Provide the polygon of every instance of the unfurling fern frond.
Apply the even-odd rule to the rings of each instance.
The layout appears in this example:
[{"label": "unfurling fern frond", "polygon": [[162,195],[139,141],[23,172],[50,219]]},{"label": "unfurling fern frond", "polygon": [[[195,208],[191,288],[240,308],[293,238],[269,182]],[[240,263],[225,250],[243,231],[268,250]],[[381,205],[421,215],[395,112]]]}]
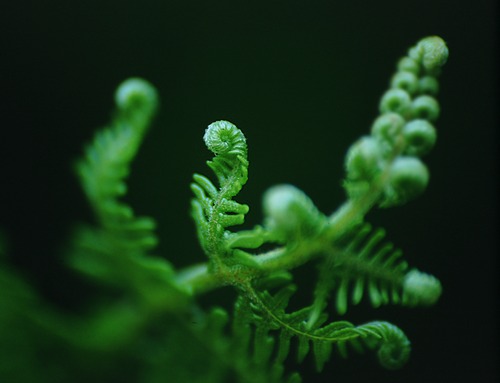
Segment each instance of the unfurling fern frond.
[{"label": "unfurling fern frond", "polygon": [[213,160],[207,162],[208,166],[213,170],[219,181],[221,197],[228,198],[234,197],[241,189],[248,179],[248,171],[247,148],[246,139],[242,132],[234,125],[227,121],[218,121],[211,124],[205,132],[204,139],[207,148],[216,155]]},{"label": "unfurling fern frond", "polygon": [[98,132],[91,143],[86,147],[84,157],[76,163],[76,170],[83,188],[97,219],[97,226],[82,226],[76,230],[73,239],[74,244],[69,261],[77,269],[103,282],[120,286],[133,291],[150,306],[158,307],[164,304],[165,298],[172,294],[182,300],[185,292],[181,291],[172,283],[174,271],[168,262],[160,258],[146,255],[157,243],[154,220],[149,217],[136,217],[131,207],[119,199],[127,190],[125,180],[129,172],[130,163],[134,158],[155,113],[158,101],[155,88],[145,80],[134,78],[122,82],[115,94],[116,112],[111,124]]},{"label": "unfurling fern frond", "polygon": [[439,298],[441,291],[440,283],[437,279],[429,275],[424,275],[415,270],[407,272],[408,266],[407,262],[401,260],[402,254],[401,250],[395,249],[391,243],[384,242],[385,233],[383,229],[373,230],[369,224],[364,224],[359,227],[338,241],[320,264],[319,274],[311,320],[313,321],[323,309],[325,302],[333,290],[337,291],[335,297],[336,308],[339,314],[345,314],[349,302],[355,305],[359,303],[366,292],[374,308],[389,303],[409,305],[428,305],[433,303]]},{"label": "unfurling fern frond", "polygon": [[[273,353],[275,359],[271,363],[280,366],[289,355],[292,337],[297,338],[298,342],[297,358],[300,363],[312,350],[317,370],[321,371],[325,363],[329,360],[334,346],[338,348],[341,355],[346,356],[348,344],[358,351],[366,349],[378,349],[379,362],[388,369],[395,369],[401,367],[409,358],[410,344],[404,333],[398,327],[386,322],[376,321],[357,326],[347,321],[337,321],[326,324],[327,316],[323,313],[312,327],[308,321],[311,310],[310,306],[291,313],[286,313],[285,309],[288,305],[290,297],[295,293],[295,285],[288,285],[273,295],[266,291],[258,293],[253,290],[249,295],[250,299],[246,303],[251,314],[250,321],[255,326],[255,339],[259,338],[264,334],[269,340],[259,340],[264,351],[260,351],[268,360]],[[270,331],[277,331],[279,341],[274,353],[274,339],[267,333]],[[256,344],[253,349],[258,349]]]},{"label": "unfurling fern frond", "polygon": [[125,180],[129,173],[129,166],[136,154],[153,117],[158,103],[156,91],[154,87],[142,79],[133,78],[126,81],[119,86],[115,94],[115,100],[117,108],[115,117],[110,126],[103,129],[97,133],[92,143],[86,147],[85,155],[75,166],[86,195],[94,211],[100,227],[115,236],[117,246],[123,246],[125,252],[143,252],[155,246],[157,241],[154,231],[155,223],[150,217],[135,217],[132,208],[119,200],[127,191]]},{"label": "unfurling fern frond", "polygon": [[240,233],[232,233],[224,230],[228,227],[243,224],[245,215],[249,209],[247,205],[238,203],[232,199],[241,189],[248,179],[248,167],[246,139],[242,132],[234,125],[226,121],[217,121],[208,126],[204,136],[205,145],[216,155],[211,161],[207,161],[207,165],[212,169],[216,176],[219,184],[218,188],[205,176],[198,174],[193,175],[194,182],[190,186],[196,198],[192,200],[191,206],[192,216],[196,224],[199,241],[207,256],[211,259],[215,256],[219,259],[227,258],[231,255],[239,256],[241,261],[251,263],[251,257],[241,251],[233,251],[236,247],[251,248],[259,247],[263,243],[265,235],[261,228]]}]

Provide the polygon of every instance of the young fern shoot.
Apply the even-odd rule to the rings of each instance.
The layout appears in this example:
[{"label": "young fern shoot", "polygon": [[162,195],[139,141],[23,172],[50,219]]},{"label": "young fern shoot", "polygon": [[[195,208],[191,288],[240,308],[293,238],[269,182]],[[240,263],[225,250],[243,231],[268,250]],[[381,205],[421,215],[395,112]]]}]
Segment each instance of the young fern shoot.
[{"label": "young fern shoot", "polygon": [[[214,160],[208,163],[217,176],[219,188],[203,176],[195,175],[192,187],[196,197],[193,201],[193,217],[197,226],[200,242],[210,261],[205,273],[225,284],[235,285],[249,306],[250,323],[255,327],[255,337],[274,331],[279,333],[278,358],[270,363],[282,363],[288,353],[291,337],[299,339],[299,362],[307,355],[312,343],[318,371],[329,358],[333,344],[345,355],[348,342],[358,349],[377,347],[380,363],[390,369],[400,367],[409,357],[410,344],[403,332],[392,324],[377,321],[357,326],[345,321],[327,323],[325,310],[332,294],[339,314],[347,313],[349,303],[358,304],[366,291],[373,307],[391,303],[409,306],[430,305],[436,302],[441,292],[441,284],[433,276],[408,268],[407,263],[401,260],[402,251],[392,249],[392,244],[381,242],[386,234],[380,229],[374,231],[364,220],[366,213],[376,205],[386,208],[405,204],[423,192],[429,182],[429,171],[420,158],[432,149],[436,141],[436,132],[433,124],[439,114],[439,106],[435,98],[438,90],[437,77],[448,56],[448,49],[441,38],[434,36],[423,39],[400,60],[390,85],[380,102],[380,115],[372,125],[370,134],[358,140],[348,151],[345,162],[346,174],[344,185],[348,199],[340,208],[329,216],[322,214],[302,191],[291,185],[277,185],[264,194],[265,223],[252,230],[232,232],[226,228],[243,223],[248,207],[231,200],[247,180],[248,161],[245,137],[236,126],[226,121],[219,121],[209,126],[205,134],[206,145],[215,155]],[[295,290],[290,271],[310,261],[319,263],[319,272],[312,305],[292,313],[286,313],[288,301]],[[281,288],[274,295],[265,287],[270,279]],[[265,243],[275,243],[274,250],[262,252],[258,249]],[[196,284],[201,274],[183,282]]]},{"label": "young fern shoot", "polygon": [[[300,382],[300,373],[285,371],[285,362],[294,351],[299,363],[312,353],[317,370],[321,370],[335,349],[345,357],[350,351],[376,350],[380,363],[389,370],[401,367],[410,357],[410,343],[403,331],[393,324],[383,321],[373,321],[356,325],[346,320],[328,321],[328,307],[333,304],[338,315],[346,315],[351,305],[359,304],[365,297],[375,308],[388,303],[411,307],[433,305],[441,294],[441,284],[436,278],[408,266],[401,252],[386,241],[384,229],[375,229],[365,221],[366,214],[374,207],[388,208],[403,205],[423,192],[429,181],[429,171],[421,159],[436,143],[434,124],[439,114],[437,77],[448,56],[447,47],[441,38],[434,36],[422,39],[401,59],[379,106],[380,114],[375,120],[369,133],[351,145],[345,158],[345,202],[331,214],[323,214],[306,194],[290,184],[271,186],[263,196],[263,223],[250,230],[237,230],[250,209],[235,199],[248,179],[248,148],[243,132],[229,121],[216,121],[205,130],[204,141],[215,157],[207,163],[215,175],[215,182],[200,173],[193,176],[191,212],[200,246],[206,257],[201,263],[179,270],[173,265],[175,259],[153,255],[157,242],[154,219],[147,217],[137,217],[131,207],[121,199],[127,192],[126,181],[130,167],[158,107],[158,96],[154,87],[145,80],[134,78],[121,83],[115,94],[116,112],[109,125],[98,131],[74,167],[96,218],[94,224],[82,224],[76,229],[67,253],[68,263],[78,271],[97,282],[110,295],[84,318],[67,318],[48,309],[43,318],[34,314],[31,305],[37,298],[25,292],[24,285],[0,272],[0,285],[26,299],[0,301],[9,313],[11,306],[23,314],[30,331],[25,338],[35,343],[33,355],[44,355],[44,351],[61,344],[60,357],[75,367],[67,376],[75,376],[88,369],[87,360],[98,360],[93,378],[106,376],[115,367],[120,373],[125,360],[138,367],[137,381],[233,382],[250,383]],[[294,270],[311,262],[319,267],[310,305],[291,311],[288,303],[298,288],[294,281]],[[213,306],[207,313],[197,303],[197,298],[206,292],[223,287],[235,288],[237,295],[233,311]],[[49,375],[45,382],[58,380]],[[32,336],[38,330],[43,336]]]},{"label": "young fern shoot", "polygon": [[[0,289],[11,293],[0,297],[0,345],[4,345],[6,362],[0,364],[0,380],[36,382],[126,380],[146,382],[253,383],[301,382],[300,373],[284,370],[292,351],[300,364],[311,354],[319,372],[336,349],[343,357],[353,351],[374,350],[384,368],[399,369],[410,357],[410,341],[398,326],[381,320],[356,325],[346,320],[329,321],[329,305],[342,317],[365,298],[374,308],[391,303],[411,307],[432,305],[438,301],[442,288],[437,278],[408,266],[401,251],[385,240],[385,230],[373,228],[364,218],[373,207],[389,208],[406,204],[426,190],[430,173],[421,158],[435,146],[437,136],[434,124],[439,115],[437,79],[449,53],[443,39],[433,36],[422,39],[397,63],[397,69],[379,103],[379,114],[368,133],[350,147],[345,158],[345,202],[331,214],[323,214],[303,191],[289,184],[272,186],[263,194],[263,223],[249,230],[238,230],[250,208],[235,200],[248,178],[248,149],[244,133],[229,121],[217,121],[207,127],[203,140],[215,157],[207,163],[215,175],[215,182],[200,173],[193,176],[191,211],[200,245],[207,259],[178,271],[174,258],[154,256],[157,240],[155,219],[136,216],[131,206],[121,199],[127,192],[126,177],[158,107],[158,91],[147,81],[135,77],[122,82],[115,94],[116,111],[111,122],[97,132],[74,167],[95,218],[93,223],[79,225],[66,249],[66,259],[73,268],[94,281],[101,296],[85,313],[65,313],[45,303],[22,278],[4,267],[0,267]],[[298,288],[294,281],[294,271],[310,262],[318,267],[310,305],[291,311],[289,303]],[[215,306],[203,311],[197,297],[217,288],[234,288],[237,296],[232,311]],[[7,246],[0,233],[0,266]],[[53,365],[45,363],[51,356]]]}]

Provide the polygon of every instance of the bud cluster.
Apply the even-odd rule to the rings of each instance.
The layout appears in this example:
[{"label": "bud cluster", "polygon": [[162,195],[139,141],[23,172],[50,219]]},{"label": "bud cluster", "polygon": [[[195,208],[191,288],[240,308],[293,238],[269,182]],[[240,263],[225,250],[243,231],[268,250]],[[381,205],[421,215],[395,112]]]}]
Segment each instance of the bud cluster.
[{"label": "bud cluster", "polygon": [[360,139],[352,145],[346,156],[345,164],[347,175],[345,186],[350,198],[357,198],[368,192],[373,184],[382,174],[388,178],[383,187],[383,195],[379,205],[385,207],[401,205],[421,194],[425,189],[429,180],[429,174],[427,168],[419,158],[429,152],[436,143],[436,131],[432,123],[439,117],[439,104],[435,98],[439,87],[437,77],[448,56],[448,51],[445,43],[441,38],[435,36],[422,39],[418,44],[410,49],[407,56],[399,60],[397,70],[391,80],[390,87],[382,97],[379,106],[380,115],[374,122],[371,128],[371,134]]}]

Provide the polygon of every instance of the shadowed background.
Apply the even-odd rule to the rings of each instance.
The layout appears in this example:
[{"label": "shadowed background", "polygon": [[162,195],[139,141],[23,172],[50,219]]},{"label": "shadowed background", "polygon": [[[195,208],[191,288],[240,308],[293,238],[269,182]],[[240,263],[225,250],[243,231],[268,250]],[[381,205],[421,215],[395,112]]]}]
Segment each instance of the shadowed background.
[{"label": "shadowed background", "polygon": [[[249,143],[250,178],[237,200],[250,205],[247,227],[261,222],[260,197],[266,188],[276,183],[289,182],[301,187],[324,212],[331,213],[342,201],[343,156],[351,142],[368,131],[397,59],[422,37],[435,34],[447,40],[451,55],[441,78],[441,116],[437,123],[438,145],[425,159],[431,171],[431,184],[423,196],[404,207],[370,213],[368,220],[387,229],[389,239],[404,250],[409,263],[442,279],[445,294],[435,307],[425,310],[410,310],[397,307],[375,311],[365,305],[346,317],[356,323],[377,319],[390,320],[402,328],[413,343],[413,354],[408,365],[398,372],[383,371],[371,357],[333,358],[322,375],[310,374],[305,382],[329,380],[364,382],[384,380],[397,382],[477,380],[483,382],[497,381],[497,259],[497,143],[498,67],[494,1],[478,1],[468,6],[432,1],[381,2],[355,1],[340,5],[332,1],[146,1],[22,1],[0,7],[3,30],[1,44],[2,123],[0,144],[2,201],[0,223],[9,241],[9,260],[54,304],[70,310],[92,296],[87,284],[67,271],[58,252],[75,222],[92,219],[71,170],[71,164],[97,128],[107,123],[113,106],[112,95],[117,84],[129,76],[143,76],[159,88],[162,108],[133,166],[128,199],[141,215],[152,215],[159,223],[160,246],[157,252],[180,267],[203,260],[188,213],[190,195],[189,184],[192,172],[210,173],[203,162],[210,157],[201,140],[205,127],[214,120],[227,119],[243,130]],[[313,370],[306,362],[305,371]]]}]

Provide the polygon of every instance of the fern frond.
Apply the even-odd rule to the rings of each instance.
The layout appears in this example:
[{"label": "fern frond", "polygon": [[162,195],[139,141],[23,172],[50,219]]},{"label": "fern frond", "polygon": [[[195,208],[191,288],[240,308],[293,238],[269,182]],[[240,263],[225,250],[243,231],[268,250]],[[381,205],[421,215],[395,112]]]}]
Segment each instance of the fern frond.
[{"label": "fern frond", "polygon": [[132,78],[121,84],[116,91],[115,98],[117,109],[115,117],[110,126],[103,129],[96,134],[92,143],[85,148],[85,156],[76,163],[76,170],[86,195],[93,209],[100,226],[108,232],[116,235],[116,243],[124,247],[124,251],[141,253],[150,249],[156,245],[157,239],[154,233],[155,223],[150,217],[135,217],[131,207],[118,199],[125,194],[127,189],[125,179],[129,173],[129,166],[135,156],[155,112],[158,103],[156,91],[152,85],[141,79]]},{"label": "fern frond", "polygon": [[132,268],[125,259],[133,263],[132,258],[143,255],[157,244],[154,220],[148,217],[135,217],[132,208],[120,200],[127,190],[125,179],[128,175],[130,164],[137,152],[157,106],[157,94],[153,86],[141,79],[132,78],[122,83],[114,94],[117,108],[115,116],[111,124],[97,133],[92,141],[85,149],[85,156],[77,162],[75,167],[84,191],[97,219],[97,228],[82,227],[76,231],[73,240],[75,247],[70,261],[74,267],[104,281],[114,283],[127,274]]},{"label": "fern frond", "polygon": [[225,228],[242,224],[245,216],[249,209],[247,205],[238,203],[232,199],[241,189],[248,179],[248,165],[246,140],[242,132],[234,125],[226,121],[217,121],[208,126],[204,136],[205,145],[216,155],[211,161],[207,161],[208,166],[212,169],[218,180],[219,187],[215,186],[209,178],[199,174],[194,174],[191,189],[195,196],[191,204],[191,214],[196,224],[199,241],[210,260],[218,259],[219,265],[222,260],[225,262],[233,256],[238,258],[239,262],[255,267],[252,256],[237,248],[258,248],[267,240],[267,232],[260,227],[239,233],[232,233]]},{"label": "fern frond", "polygon": [[144,257],[156,245],[155,222],[151,217],[136,217],[131,207],[120,199],[126,192],[125,180],[128,175],[130,164],[136,154],[154,115],[158,103],[156,89],[145,80],[133,78],[125,81],[119,86],[115,94],[116,114],[110,125],[98,132],[91,143],[86,147],[84,156],[76,164],[76,170],[87,198],[95,214],[97,221],[97,226],[80,226],[75,232],[69,261],[73,267],[88,275],[105,283],[125,288],[142,300],[146,307],[167,309],[178,305],[183,306],[189,294],[174,283],[174,270],[164,259],[152,256]]},{"label": "fern frond", "polygon": [[[342,354],[346,355],[346,345],[350,344],[359,351],[378,348],[378,355],[380,363],[387,368],[392,369],[401,367],[408,360],[410,349],[410,343],[402,331],[390,323],[378,321],[356,326],[347,321],[336,321],[325,324],[327,317],[323,314],[311,328],[308,319],[312,308],[307,307],[291,313],[285,311],[291,297],[295,291],[295,285],[287,285],[272,296],[268,291],[261,292],[251,291],[249,306],[253,312],[251,323],[262,332],[279,331],[279,340],[274,363],[281,364],[288,357],[291,346],[291,339],[295,336],[298,340],[298,361],[302,362],[312,349],[317,370],[321,371],[324,365],[330,358],[334,344]],[[271,353],[272,342],[268,341],[270,345],[266,349],[266,355]]]},{"label": "fern frond", "polygon": [[[347,310],[348,304],[357,305],[366,293],[371,303],[375,307],[389,303],[406,305],[431,304],[437,300],[441,291],[439,281],[430,275],[425,282],[420,276],[418,281],[408,280],[407,275],[417,275],[413,272],[408,273],[408,263],[402,259],[402,251],[394,248],[392,244],[384,241],[385,233],[383,229],[373,230],[369,224],[364,224],[339,240],[319,265],[319,277],[315,291],[315,300],[311,317],[312,322],[323,309],[329,296],[335,290],[335,300],[337,312],[343,315]],[[426,285],[417,292],[417,288],[413,290],[409,286]],[[427,297],[422,296],[427,293]],[[423,297],[418,298],[419,294]]]}]

